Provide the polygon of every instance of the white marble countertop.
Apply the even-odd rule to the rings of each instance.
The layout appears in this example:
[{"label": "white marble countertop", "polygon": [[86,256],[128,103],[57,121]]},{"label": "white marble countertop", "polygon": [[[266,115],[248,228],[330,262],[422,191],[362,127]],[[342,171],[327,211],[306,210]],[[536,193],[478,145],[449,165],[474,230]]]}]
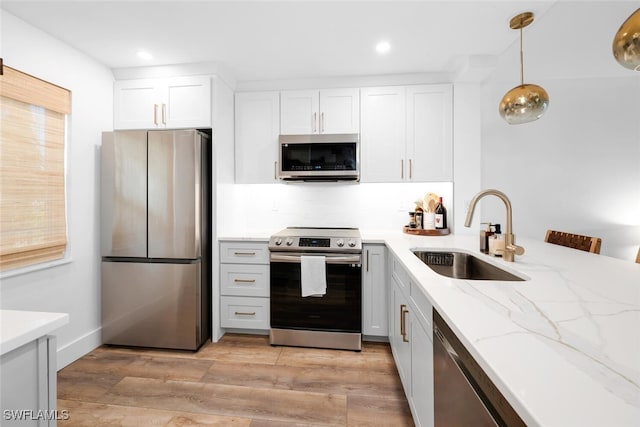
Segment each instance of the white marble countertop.
[{"label": "white marble countertop", "polygon": [[0,310],[0,355],[3,355],[26,344],[50,333],[56,329],[68,323],[70,317],[65,313],[40,312],[11,310]]},{"label": "white marble countertop", "polygon": [[[366,243],[384,240],[389,249],[404,265],[415,283],[419,284],[438,311],[527,424],[531,426],[640,426],[640,264],[527,239],[516,239],[527,251],[512,264],[479,252],[479,236],[449,236],[444,237],[412,236],[400,232],[389,233],[360,231]],[[521,282],[500,282],[451,279],[437,274],[424,264],[410,251],[415,248],[445,249],[457,248],[470,253],[528,280]]]}]

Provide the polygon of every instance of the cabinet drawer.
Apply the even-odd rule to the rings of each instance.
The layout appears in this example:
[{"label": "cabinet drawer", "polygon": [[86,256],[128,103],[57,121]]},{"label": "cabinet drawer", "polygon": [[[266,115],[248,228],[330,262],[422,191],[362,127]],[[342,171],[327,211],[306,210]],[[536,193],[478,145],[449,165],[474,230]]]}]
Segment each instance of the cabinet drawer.
[{"label": "cabinet drawer", "polygon": [[410,282],[410,297],[414,310],[417,319],[421,322],[429,337],[432,338],[432,306],[430,301],[419,286],[412,281]]},{"label": "cabinet drawer", "polygon": [[244,296],[269,297],[270,288],[269,287],[269,265],[243,264],[221,264],[221,294],[231,296]]},{"label": "cabinet drawer", "polygon": [[221,242],[220,247],[220,263],[269,264],[269,257],[268,242]]},{"label": "cabinet drawer", "polygon": [[406,292],[407,292],[409,285],[409,276],[400,261],[394,256],[391,261],[391,265],[392,275],[397,281],[401,288]]},{"label": "cabinet drawer", "polygon": [[270,302],[269,298],[250,297],[239,297],[221,296],[221,326],[231,328],[258,329],[269,329],[270,325]]}]

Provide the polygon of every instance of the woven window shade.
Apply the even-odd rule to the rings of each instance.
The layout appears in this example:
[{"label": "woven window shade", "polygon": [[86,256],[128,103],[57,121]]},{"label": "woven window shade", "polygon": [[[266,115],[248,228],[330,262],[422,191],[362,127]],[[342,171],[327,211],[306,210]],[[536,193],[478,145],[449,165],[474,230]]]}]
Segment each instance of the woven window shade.
[{"label": "woven window shade", "polygon": [[1,114],[0,137],[0,271],[62,258],[66,248],[66,221],[64,164],[65,146],[65,123],[70,104],[70,95],[69,91],[4,66],[4,75],[0,76],[0,110]]}]

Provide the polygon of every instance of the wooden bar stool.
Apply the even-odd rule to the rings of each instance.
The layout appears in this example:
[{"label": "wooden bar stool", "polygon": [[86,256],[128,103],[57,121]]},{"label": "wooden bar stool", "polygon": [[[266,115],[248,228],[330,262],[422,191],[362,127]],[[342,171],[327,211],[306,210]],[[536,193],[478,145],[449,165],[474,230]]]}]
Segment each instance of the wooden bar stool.
[{"label": "wooden bar stool", "polygon": [[599,238],[574,234],[552,230],[548,230],[545,237],[545,242],[564,246],[597,254],[600,254],[601,243],[601,239]]}]

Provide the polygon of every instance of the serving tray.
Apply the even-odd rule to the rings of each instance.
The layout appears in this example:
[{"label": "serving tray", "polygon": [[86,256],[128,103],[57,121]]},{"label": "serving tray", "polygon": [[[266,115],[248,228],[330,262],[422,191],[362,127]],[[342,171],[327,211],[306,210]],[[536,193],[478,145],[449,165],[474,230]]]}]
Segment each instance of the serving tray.
[{"label": "serving tray", "polygon": [[423,229],[411,228],[407,226],[403,226],[403,232],[409,234],[415,235],[436,236],[441,236],[450,234],[450,230],[448,228],[444,229],[437,229],[431,230]]}]

